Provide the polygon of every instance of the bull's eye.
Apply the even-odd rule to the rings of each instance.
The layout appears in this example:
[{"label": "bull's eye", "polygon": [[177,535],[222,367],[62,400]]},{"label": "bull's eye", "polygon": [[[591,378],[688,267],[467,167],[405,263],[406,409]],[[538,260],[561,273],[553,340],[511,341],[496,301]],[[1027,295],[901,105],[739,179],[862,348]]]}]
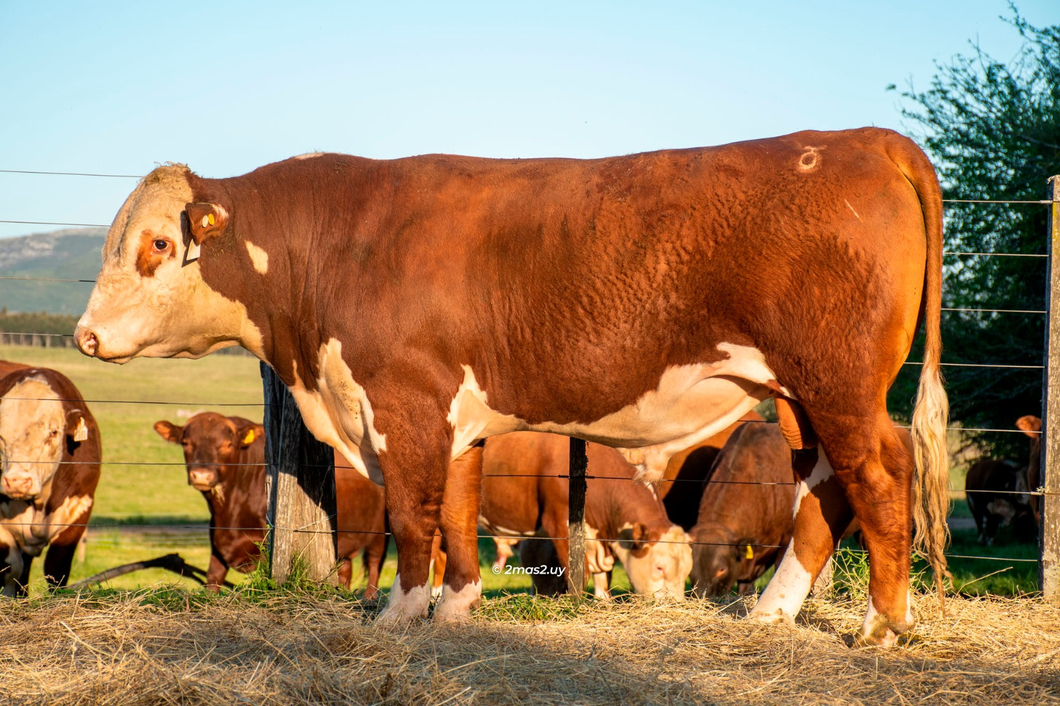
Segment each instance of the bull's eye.
[{"label": "bull's eye", "polygon": [[165,252],[169,246],[169,241],[162,239],[155,239],[152,243],[155,252],[160,253]]}]

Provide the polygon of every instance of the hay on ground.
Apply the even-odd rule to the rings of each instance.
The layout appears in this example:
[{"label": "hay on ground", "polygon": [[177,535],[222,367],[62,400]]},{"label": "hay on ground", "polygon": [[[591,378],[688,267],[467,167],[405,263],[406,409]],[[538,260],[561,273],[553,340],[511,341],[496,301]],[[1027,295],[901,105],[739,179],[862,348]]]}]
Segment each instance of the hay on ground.
[{"label": "hay on ground", "polygon": [[633,599],[609,605],[591,601],[576,609],[565,603],[519,596],[489,600],[468,624],[454,626],[423,624],[396,631],[371,625],[375,609],[339,596],[233,594],[217,597],[166,590],[116,594],[49,597],[0,605],[4,639],[0,652],[0,678],[9,701],[31,704],[237,704],[370,703],[421,704],[466,703],[764,703],[936,703],[941,704],[1060,703],[1060,607],[1035,599],[950,599],[946,618],[938,617],[931,597],[919,599],[923,610],[917,629],[898,649],[858,649],[847,646],[862,620],[863,603],[842,599],[808,602],[798,626],[762,625],[738,619],[755,599],[730,603],[691,600],[678,604],[659,604]]}]

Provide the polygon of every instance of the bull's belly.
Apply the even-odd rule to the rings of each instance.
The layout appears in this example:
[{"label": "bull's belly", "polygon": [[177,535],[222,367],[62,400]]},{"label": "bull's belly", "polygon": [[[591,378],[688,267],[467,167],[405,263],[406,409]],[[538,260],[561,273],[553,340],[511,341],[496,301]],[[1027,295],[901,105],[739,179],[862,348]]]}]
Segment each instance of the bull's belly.
[{"label": "bull's belly", "polygon": [[656,388],[646,393],[634,403],[593,422],[558,423],[546,422],[533,424],[491,408],[486,392],[481,390],[470,366],[464,366],[465,379],[450,407],[449,421],[454,429],[453,458],[457,457],[477,439],[514,431],[541,431],[572,436],[623,449],[650,448],[651,452],[668,456],[714,435],[734,423],[748,411],[772,393],[771,386],[779,385],[757,349],[721,343],[718,348],[731,357],[716,363],[676,366],[667,369],[660,379]]},{"label": "bull's belly", "polygon": [[[453,429],[452,459],[459,457],[478,439],[515,431],[540,431],[572,436],[623,449],[644,449],[626,457],[649,475],[672,455],[723,430],[772,393],[778,382],[758,349],[722,343],[717,349],[730,357],[718,362],[670,367],[660,377],[656,389],[646,392],[638,401],[595,421],[560,424],[552,422],[533,423],[492,408],[471,367],[464,364],[464,380],[451,402],[447,419]],[[353,379],[349,368],[341,358],[341,344],[334,339],[320,349],[321,374],[316,390],[310,391],[298,381],[290,388],[311,433],[340,452],[361,474],[382,485],[378,454],[386,450],[386,430],[375,428],[371,402],[364,388]]]}]

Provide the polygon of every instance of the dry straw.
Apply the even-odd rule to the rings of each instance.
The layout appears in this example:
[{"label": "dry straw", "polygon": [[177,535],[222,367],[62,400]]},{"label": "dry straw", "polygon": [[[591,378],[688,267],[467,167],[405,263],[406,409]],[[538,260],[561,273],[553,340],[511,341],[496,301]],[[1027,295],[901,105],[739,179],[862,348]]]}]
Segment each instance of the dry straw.
[{"label": "dry straw", "polygon": [[469,623],[457,626],[423,624],[396,632],[371,625],[376,608],[336,595],[234,593],[220,598],[165,588],[128,593],[52,597],[0,604],[3,640],[0,650],[0,677],[8,702],[23,704],[236,704],[381,703],[408,704],[486,703],[780,703],[989,703],[1060,703],[1060,608],[1034,599],[951,599],[947,618],[939,618],[933,599],[920,598],[920,625],[898,649],[856,649],[847,645],[860,625],[863,603],[842,598],[809,601],[798,626],[765,626],[738,619],[755,599],[730,603],[691,600],[681,604],[657,604],[633,598],[612,604],[589,602],[577,609],[568,603],[518,596],[490,599]]}]

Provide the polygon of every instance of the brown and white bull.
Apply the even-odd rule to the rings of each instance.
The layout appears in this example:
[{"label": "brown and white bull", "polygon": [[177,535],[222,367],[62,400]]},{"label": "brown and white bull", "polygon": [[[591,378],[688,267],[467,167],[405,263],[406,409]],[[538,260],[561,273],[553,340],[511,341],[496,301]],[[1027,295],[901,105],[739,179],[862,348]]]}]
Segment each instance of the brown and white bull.
[{"label": "brown and white bull", "polygon": [[[236,416],[227,417],[211,411],[193,415],[183,427],[161,419],[153,427],[164,440],[182,446],[187,470],[188,484],[202,492],[209,508],[211,557],[207,575],[207,588],[217,592],[222,585],[230,568],[247,573],[254,569],[261,558],[261,546],[265,539],[267,500],[266,491],[265,442],[264,425]],[[335,455],[335,478],[337,502],[337,556],[340,560],[338,577],[347,590],[351,587],[353,558],[362,550],[367,582],[365,598],[374,598],[378,590],[378,578],[386,554],[385,507],[382,489],[362,477]]]},{"label": "brown and white bull", "polygon": [[[310,430],[387,489],[386,501],[399,553],[399,573],[383,621],[405,621],[427,615],[430,548],[437,527],[447,539],[449,565],[436,619],[461,619],[480,599],[475,507],[446,505],[448,495],[466,497],[469,478],[448,466],[479,439],[516,430],[549,431],[627,449],[649,478],[658,479],[669,456],[721,432],[766,397],[775,396],[782,426],[792,447],[809,449],[796,473],[806,496],[795,522],[795,544],[753,612],[761,620],[792,620],[852,514],[860,518],[872,568],[863,639],[887,644],[913,625],[908,594],[912,524],[937,573],[944,570],[948,473],[944,437],[948,408],[939,373],[942,239],[941,195],[933,167],[915,143],[891,131],[869,128],[838,132],[808,132],[717,147],[653,152],[612,158],[500,160],[436,155],[381,161],[336,154],[309,155],[267,165],[241,177],[207,180],[181,165],[160,166],[141,181],[115,217],[103,249],[103,268],[74,338],[83,353],[119,364],[138,356],[196,356],[240,344],[271,365],[291,390]],[[922,319],[927,342],[913,427],[917,440],[916,465],[896,436],[886,410],[886,392],[906,358]]]},{"label": "brown and white bull", "polygon": [[100,475],[101,444],[98,426],[79,391],[67,377],[52,369],[28,367],[17,363],[0,362],[0,373],[7,373],[0,381],[0,455],[2,462],[0,485],[0,572],[3,578],[3,594],[9,596],[25,595],[33,559],[46,550],[43,573],[51,587],[66,586],[75,552],[89,520]]}]

